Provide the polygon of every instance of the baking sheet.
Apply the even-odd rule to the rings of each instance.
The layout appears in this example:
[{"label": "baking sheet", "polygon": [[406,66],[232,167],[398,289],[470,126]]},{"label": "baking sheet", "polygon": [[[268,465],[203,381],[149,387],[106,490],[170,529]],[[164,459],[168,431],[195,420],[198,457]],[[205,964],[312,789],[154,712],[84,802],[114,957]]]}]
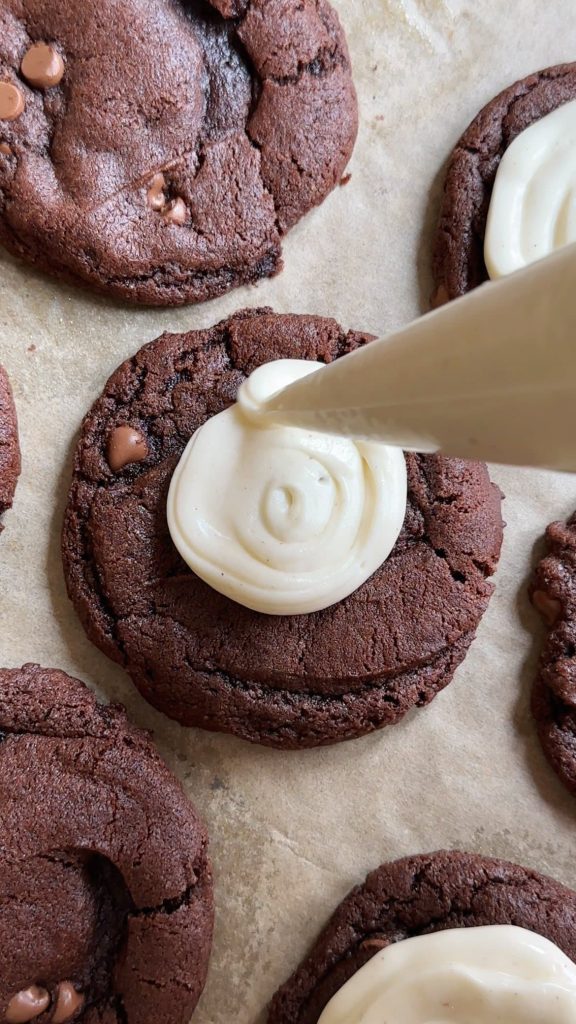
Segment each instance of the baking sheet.
[{"label": "baking sheet", "polygon": [[231,738],[182,729],[146,706],[123,673],[89,644],[67,600],[60,566],[59,531],[69,478],[71,449],[81,418],[116,365],[163,331],[206,327],[242,306],[272,305],[276,310],[334,315],[344,326],[383,333],[415,317],[430,290],[429,253],[444,163],[459,134],[486,101],[515,79],[550,64],[576,59],[576,20],[571,0],[334,0],[349,34],[362,115],[360,137],[351,166],[352,178],[285,240],[286,269],[281,277],[199,307],[173,311],[133,311],[47,280],[0,254],[0,359],[11,373],[19,414],[25,468],[0,544],[0,661],[12,667],[31,659],[72,672],[109,698],[124,700],[137,724],[154,730],[160,748],[209,822],[217,887],[216,941],[207,989],[194,1019],[197,1024],[254,1024],[276,987],[296,965],[327,916],[350,887],[384,859],[450,846],[510,858],[548,873],[575,888],[574,829],[576,806],[543,760],[528,713],[528,694],[541,628],[525,597],[525,585],[545,524],[572,512],[576,502],[576,479],[553,474],[497,469],[492,474],[505,493],[506,536],[495,596],[470,653],[451,686],[426,710],[416,711],[397,727],[333,748],[296,754],[255,748]]}]

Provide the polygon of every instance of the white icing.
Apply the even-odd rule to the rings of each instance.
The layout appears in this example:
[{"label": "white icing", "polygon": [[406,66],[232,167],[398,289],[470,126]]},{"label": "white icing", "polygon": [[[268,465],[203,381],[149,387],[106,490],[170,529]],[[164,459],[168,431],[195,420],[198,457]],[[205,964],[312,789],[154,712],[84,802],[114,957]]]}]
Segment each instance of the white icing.
[{"label": "white icing", "polygon": [[485,263],[492,278],[502,277],[550,254],[557,249],[576,241],[576,100],[560,107],[531,125],[515,139],[505,152],[498,169],[490,205],[485,240]]},{"label": "white icing", "polygon": [[448,930],[408,939],[391,945],[378,953],[337,992],[320,1017],[319,1024],[573,1024],[576,1020],[576,965],[548,940],[527,930],[510,926],[489,926]]},{"label": "white icing", "polygon": [[191,439],[173,475],[168,498],[168,524],[173,541],[188,565],[216,590],[251,609],[277,615],[310,613],[339,602],[361,586],[387,558],[398,537],[405,516],[407,485],[403,451],[372,442],[355,441],[297,428],[269,424],[258,415],[261,404],[283,387],[320,369],[322,364],[297,360],[282,360],[262,366],[245,382],[236,405],[207,421]]}]

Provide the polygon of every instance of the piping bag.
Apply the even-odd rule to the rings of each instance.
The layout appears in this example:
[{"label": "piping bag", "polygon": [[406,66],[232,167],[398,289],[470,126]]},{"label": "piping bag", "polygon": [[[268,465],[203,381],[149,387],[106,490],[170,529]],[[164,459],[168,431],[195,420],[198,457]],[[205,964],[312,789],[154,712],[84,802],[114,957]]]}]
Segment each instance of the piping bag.
[{"label": "piping bag", "polygon": [[439,452],[460,458],[576,472],[576,245],[572,245],[501,280],[484,285],[381,340],[377,340],[277,392],[260,407],[266,420],[357,439],[373,440],[420,452]]}]

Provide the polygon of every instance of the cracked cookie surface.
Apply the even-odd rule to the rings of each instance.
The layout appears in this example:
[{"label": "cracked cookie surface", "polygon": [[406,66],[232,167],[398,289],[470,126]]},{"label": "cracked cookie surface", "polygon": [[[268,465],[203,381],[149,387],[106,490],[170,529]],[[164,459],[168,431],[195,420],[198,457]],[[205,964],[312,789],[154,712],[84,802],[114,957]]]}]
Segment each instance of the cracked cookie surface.
[{"label": "cracked cookie surface", "polygon": [[[102,706],[82,683],[58,671],[27,665],[19,670],[0,670],[0,1020],[11,1020],[11,1011],[45,1024],[66,1020],[94,1024],[187,1024],[205,982],[212,932],[212,883],[205,828],[176,780],[159,757],[149,736],[130,724],[121,706]],[[43,1013],[26,1016],[27,1007],[35,1001],[46,1007]]]},{"label": "cracked cookie surface", "polygon": [[[280,237],[313,207],[321,202],[340,179],[352,151],[357,131],[357,106],[346,42],[336,14],[326,0],[134,0],[121,4],[107,0],[47,4],[42,0],[4,0],[0,10],[0,84],[4,90],[4,119],[0,95],[0,243],[45,270],[135,302],[167,306],[202,301],[281,270]],[[26,56],[37,42],[49,42],[58,73],[51,78],[46,65],[43,88],[26,77]],[[15,117],[14,95],[22,108]]]},{"label": "cracked cookie surface", "polygon": [[376,953],[390,944],[410,937],[447,929],[492,925],[513,925],[536,932],[556,944],[567,956],[576,961],[576,893],[533,871],[510,863],[452,851],[410,857],[382,866],[368,876],[365,883],[354,889],[336,911],[302,964],[275,996],[269,1011],[268,1024],[316,1024],[323,1010],[334,994]]},{"label": "cracked cookie surface", "polygon": [[2,529],[1,517],[11,507],[21,466],[16,413],[11,389],[8,377],[4,369],[0,364],[0,533]]},{"label": "cracked cookie surface", "polygon": [[[367,335],[343,332],[332,319],[274,314],[269,310],[247,310],[208,330],[160,337],[118,368],[84,421],[75,457],[74,474],[63,530],[63,556],[69,594],[92,642],[127,669],[140,692],[156,707],[182,723],[231,733],[248,740],[286,748],[314,746],[358,736],[399,720],[410,708],[427,704],[448,682],[467,651],[493,589],[488,579],[495,569],[502,540],[501,494],[491,483],[485,465],[435,457],[408,455],[409,497],[404,527],[389,559],[360,589],[337,605],[310,615],[273,617],[253,612],[217,593],[195,575],[181,559],[170,538],[166,517],[166,498],[171,476],[191,435],[206,420],[234,402],[241,382],[259,365],[273,359],[289,357],[329,362],[368,342]],[[121,429],[120,445],[109,447]]]},{"label": "cracked cookie surface", "polygon": [[559,522],[552,524],[547,531],[548,554],[538,564],[530,590],[532,602],[541,615],[548,629],[548,633],[540,659],[539,668],[532,694],[532,711],[544,751],[550,763],[567,789],[576,797],[576,513],[567,524]]},{"label": "cracked cookie surface", "polygon": [[470,125],[454,149],[449,163],[433,257],[433,269],[435,284],[434,305],[440,305],[449,300],[461,296],[487,280],[488,274],[484,260],[484,243],[489,206],[497,171],[505,151],[524,130],[563,104],[576,99],[576,63],[556,66],[536,73],[516,83],[501,93],[484,108]]}]

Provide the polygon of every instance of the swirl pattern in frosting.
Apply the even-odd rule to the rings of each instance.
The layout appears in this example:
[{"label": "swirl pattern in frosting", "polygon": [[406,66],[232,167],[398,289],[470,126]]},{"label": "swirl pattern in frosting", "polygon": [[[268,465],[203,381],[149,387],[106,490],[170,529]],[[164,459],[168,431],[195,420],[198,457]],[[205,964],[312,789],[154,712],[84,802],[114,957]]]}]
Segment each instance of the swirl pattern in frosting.
[{"label": "swirl pattern in frosting", "polygon": [[560,248],[576,241],[576,100],[561,106],[526,129],[513,141],[504,154],[497,172],[487,220],[484,258],[491,279],[500,278],[548,255]]},{"label": "swirl pattern in frosting", "polygon": [[488,926],[446,930],[411,938],[388,946],[367,962],[334,996],[320,1017],[319,1024],[472,1024],[572,1024],[576,1019],[576,965],[552,942],[528,930],[511,926]]},{"label": "swirl pattern in frosting", "polygon": [[205,423],[192,437],[173,475],[168,498],[168,524],[173,541],[189,567],[216,590],[252,610],[275,615],[303,614],[321,610],[342,600],[363,584],[387,558],[401,530],[406,510],[407,479],[403,451],[376,443],[360,442],[266,422],[257,414],[261,403],[288,384],[319,369],[323,364],[300,360],[278,360],[257,369],[241,389],[240,402]]}]

